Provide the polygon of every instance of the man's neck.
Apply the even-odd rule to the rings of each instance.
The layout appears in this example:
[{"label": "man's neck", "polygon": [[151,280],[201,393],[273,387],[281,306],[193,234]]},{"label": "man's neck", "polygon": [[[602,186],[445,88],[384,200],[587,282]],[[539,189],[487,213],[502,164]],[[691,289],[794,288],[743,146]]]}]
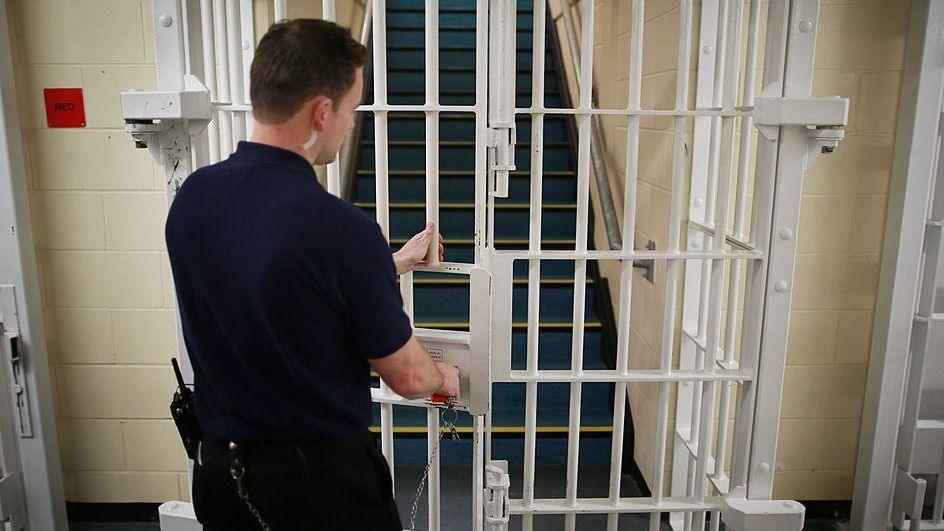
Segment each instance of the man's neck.
[{"label": "man's neck", "polygon": [[254,124],[252,136],[250,140],[251,142],[277,147],[291,151],[300,155],[311,163],[313,162],[311,155],[303,149],[299,140],[300,136],[299,132],[293,130],[294,128],[287,127],[283,124],[277,124],[273,125],[261,124],[257,123]]}]

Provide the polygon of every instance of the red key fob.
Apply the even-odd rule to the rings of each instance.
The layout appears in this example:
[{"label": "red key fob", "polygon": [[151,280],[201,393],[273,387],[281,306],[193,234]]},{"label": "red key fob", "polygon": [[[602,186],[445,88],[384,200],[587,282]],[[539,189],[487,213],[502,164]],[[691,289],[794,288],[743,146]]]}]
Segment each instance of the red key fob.
[{"label": "red key fob", "polygon": [[443,395],[436,394],[432,394],[430,398],[430,401],[437,403],[447,403],[449,399],[450,398]]}]

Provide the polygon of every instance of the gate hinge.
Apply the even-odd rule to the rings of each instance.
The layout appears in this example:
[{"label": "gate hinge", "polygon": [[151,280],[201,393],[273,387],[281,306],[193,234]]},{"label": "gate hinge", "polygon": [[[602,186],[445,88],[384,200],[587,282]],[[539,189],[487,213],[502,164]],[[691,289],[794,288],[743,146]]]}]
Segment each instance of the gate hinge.
[{"label": "gate hinge", "polygon": [[734,488],[724,502],[721,518],[726,528],[735,531],[767,529],[785,531],[799,531],[803,529],[805,517],[805,507],[796,501],[784,500],[749,500],[745,498],[744,488]]},{"label": "gate hinge", "polygon": [[[198,79],[188,74],[185,78],[185,89],[181,91],[142,91],[132,90],[121,93],[122,110],[125,123],[125,131],[131,135],[136,147],[148,149],[157,164],[169,167],[177,161],[190,157],[190,144],[188,136],[196,136],[203,132],[210,122],[212,110],[209,91]],[[184,175],[177,184],[175,190],[186,176]],[[176,181],[178,176],[174,175],[169,180]]]},{"label": "gate hinge", "polygon": [[507,470],[507,461],[491,461],[489,465],[485,467],[485,494],[484,498],[485,508],[485,521],[487,528],[491,531],[506,530],[509,522],[509,496],[510,480]]},{"label": "gate hinge", "polygon": [[488,169],[494,176],[494,196],[504,198],[508,197],[509,172],[516,170],[515,161],[516,127],[513,122],[509,124],[504,123],[496,124],[489,127],[488,144],[489,156]]},{"label": "gate hinge", "polygon": [[31,411],[28,384],[24,364],[24,351],[22,347],[15,295],[15,288],[11,285],[2,285],[0,289],[0,314],[3,324],[3,337],[9,357],[6,361],[10,386],[11,400],[15,408],[18,434],[22,438],[32,438]]}]

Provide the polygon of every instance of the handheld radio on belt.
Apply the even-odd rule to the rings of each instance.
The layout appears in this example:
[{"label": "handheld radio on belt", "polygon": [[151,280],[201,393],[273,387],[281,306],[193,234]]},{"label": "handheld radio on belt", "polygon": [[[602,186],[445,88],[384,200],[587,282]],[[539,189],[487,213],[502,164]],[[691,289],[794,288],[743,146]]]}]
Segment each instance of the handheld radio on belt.
[{"label": "handheld radio on belt", "polygon": [[180,435],[187,454],[190,459],[196,459],[198,446],[203,434],[197,422],[193,400],[193,392],[184,381],[176,358],[171,358],[172,364],[178,384],[178,388],[174,393],[170,406],[171,414]]}]

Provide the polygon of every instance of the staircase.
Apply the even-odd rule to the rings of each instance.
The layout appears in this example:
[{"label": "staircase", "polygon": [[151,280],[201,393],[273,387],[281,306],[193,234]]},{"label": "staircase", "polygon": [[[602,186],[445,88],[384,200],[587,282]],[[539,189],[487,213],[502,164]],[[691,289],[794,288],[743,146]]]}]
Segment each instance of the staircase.
[{"label": "staircase", "polygon": [[[445,239],[445,261],[473,262],[474,176],[474,119],[472,113],[440,115],[440,227]],[[425,119],[423,113],[393,113],[389,114],[390,244],[396,249],[425,225]],[[549,114],[545,121],[542,248],[574,248],[576,218],[576,144],[567,117]],[[424,104],[424,13],[423,0],[387,0],[387,31],[388,101],[392,104]],[[475,95],[475,2],[471,0],[444,0],[440,2],[440,103],[474,105]],[[540,369],[569,369],[571,365],[573,290],[573,262],[549,261],[542,263],[539,353]],[[414,278],[415,326],[459,330],[468,328],[469,283],[466,278],[417,272]],[[510,196],[496,202],[496,237],[498,249],[526,248],[529,228],[530,152],[530,118],[524,115],[517,120],[516,170],[510,177]],[[536,458],[538,465],[566,463],[569,407],[569,383],[538,385],[538,433]],[[492,457],[522,464],[524,455],[525,384],[494,384]],[[583,386],[580,458],[582,464],[609,464],[612,427],[612,386],[594,383]],[[614,327],[608,293],[592,263],[588,277],[584,369],[606,369]],[[395,406],[396,464],[424,464],[426,460],[426,409]],[[375,208],[374,135],[373,115],[364,118],[350,200],[373,217]],[[530,106],[532,50],[532,0],[518,0],[517,107]],[[513,368],[525,369],[527,332],[527,263],[516,263],[513,314]],[[570,106],[568,95],[560,89],[559,65],[552,48],[554,39],[547,37],[545,99],[547,107]],[[457,424],[462,440],[442,444],[442,463],[466,464],[471,458],[471,417],[462,413]],[[374,431],[380,431],[379,405],[374,405]],[[368,82],[364,103],[373,102],[372,84]]]}]

